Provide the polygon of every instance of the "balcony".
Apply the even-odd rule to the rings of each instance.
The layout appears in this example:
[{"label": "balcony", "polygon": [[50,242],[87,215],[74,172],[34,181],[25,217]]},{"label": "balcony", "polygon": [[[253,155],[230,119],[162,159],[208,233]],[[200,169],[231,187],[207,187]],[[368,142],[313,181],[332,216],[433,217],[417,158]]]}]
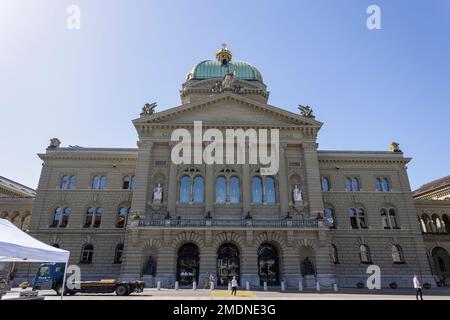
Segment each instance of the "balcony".
[{"label": "balcony", "polygon": [[244,228],[267,229],[309,229],[326,228],[325,224],[321,221],[315,220],[274,219],[225,219],[203,218],[201,219],[138,219],[131,222],[130,227],[139,228],[218,228],[222,229],[225,228]]}]

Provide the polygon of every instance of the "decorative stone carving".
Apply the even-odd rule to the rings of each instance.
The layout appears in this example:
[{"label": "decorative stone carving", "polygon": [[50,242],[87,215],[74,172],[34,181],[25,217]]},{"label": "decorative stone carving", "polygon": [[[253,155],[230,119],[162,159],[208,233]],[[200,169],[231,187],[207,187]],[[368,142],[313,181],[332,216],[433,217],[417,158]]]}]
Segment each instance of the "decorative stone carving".
[{"label": "decorative stone carving", "polygon": [[157,103],[155,102],[151,103],[147,103],[143,106],[142,111],[140,115],[142,116],[154,114],[155,112],[155,108],[157,107]]},{"label": "decorative stone carving", "polygon": [[50,146],[49,144],[48,148],[59,148],[61,143],[61,141],[57,138],[53,138],[51,139],[50,140]]},{"label": "decorative stone carving", "polygon": [[233,69],[233,71],[226,74],[225,75],[222,81],[221,86],[225,89],[232,89],[234,83],[236,79],[236,69]]},{"label": "decorative stone carving", "polygon": [[242,93],[243,89],[243,87],[238,83],[238,79],[236,78],[236,74],[237,70],[236,67],[233,71],[226,74],[225,75],[221,82],[216,82],[212,88],[211,91],[214,93],[221,93],[224,91],[230,91],[237,94]]},{"label": "decorative stone carving", "polygon": [[154,188],[153,195],[153,203],[161,203],[162,199],[163,188],[162,188],[160,183],[158,183],[158,185]]},{"label": "decorative stone carving", "polygon": [[300,112],[301,116],[309,118],[315,118],[314,114],[313,113],[313,109],[309,106],[308,105],[304,106],[299,104],[298,108]]}]

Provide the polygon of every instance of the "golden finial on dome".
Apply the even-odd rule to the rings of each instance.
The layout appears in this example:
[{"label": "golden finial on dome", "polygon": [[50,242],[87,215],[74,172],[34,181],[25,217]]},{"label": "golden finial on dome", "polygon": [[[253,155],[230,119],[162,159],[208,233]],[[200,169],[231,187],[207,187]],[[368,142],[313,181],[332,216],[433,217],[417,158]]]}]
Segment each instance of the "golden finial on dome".
[{"label": "golden finial on dome", "polygon": [[222,49],[217,52],[216,55],[216,59],[224,65],[228,64],[229,60],[230,62],[232,58],[232,54],[227,48],[227,44],[225,43],[222,44]]}]

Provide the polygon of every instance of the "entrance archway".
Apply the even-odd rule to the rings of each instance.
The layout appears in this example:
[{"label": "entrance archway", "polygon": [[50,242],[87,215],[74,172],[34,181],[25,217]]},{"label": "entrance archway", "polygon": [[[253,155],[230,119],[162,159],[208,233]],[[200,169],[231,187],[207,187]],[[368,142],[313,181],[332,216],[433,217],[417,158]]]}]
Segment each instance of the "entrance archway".
[{"label": "entrance archway", "polygon": [[229,243],[225,243],[218,248],[217,255],[217,285],[227,285],[230,280],[235,276],[237,277],[238,281],[240,263],[239,256],[239,249],[234,245]]},{"label": "entrance archway", "polygon": [[178,251],[177,266],[177,279],[180,285],[191,285],[195,280],[198,284],[199,268],[199,249],[195,244],[191,243],[187,243],[181,247]]},{"label": "entrance archway", "polygon": [[437,275],[441,276],[445,275],[446,276],[450,275],[450,258],[449,254],[444,248],[440,247],[435,247],[432,251],[432,256],[434,264],[434,268]]},{"label": "entrance archway", "polygon": [[263,285],[265,281],[269,285],[279,285],[280,281],[279,266],[279,254],[277,249],[272,245],[268,243],[264,243],[259,246],[258,251],[258,272],[260,280],[260,285]]}]

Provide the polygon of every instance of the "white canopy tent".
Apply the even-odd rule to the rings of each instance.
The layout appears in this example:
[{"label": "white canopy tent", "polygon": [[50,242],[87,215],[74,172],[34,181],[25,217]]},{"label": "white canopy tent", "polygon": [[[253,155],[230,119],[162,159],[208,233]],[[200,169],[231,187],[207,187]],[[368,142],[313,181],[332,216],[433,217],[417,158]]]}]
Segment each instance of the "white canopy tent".
[{"label": "white canopy tent", "polygon": [[[0,262],[25,262],[29,263],[34,262],[55,262],[68,264],[70,253],[69,251],[60,249],[46,244],[32,237],[18,228],[8,220],[4,219],[0,219]],[[63,284],[65,282],[66,273],[65,271]],[[63,288],[62,293],[65,292]]]}]

